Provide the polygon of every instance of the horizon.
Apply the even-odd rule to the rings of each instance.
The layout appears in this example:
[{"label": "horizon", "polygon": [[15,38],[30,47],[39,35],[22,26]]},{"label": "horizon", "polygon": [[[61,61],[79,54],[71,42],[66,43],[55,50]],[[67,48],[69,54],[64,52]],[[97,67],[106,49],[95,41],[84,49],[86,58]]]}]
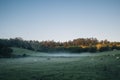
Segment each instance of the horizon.
[{"label": "horizon", "polygon": [[20,37],[24,39],[25,40],[35,40],[42,41],[51,40],[63,42],[79,38],[96,38],[99,40],[103,40],[107,39],[109,41],[115,41],[120,42],[120,36],[119,38],[120,30],[120,5],[120,1],[118,0],[71,0],[0,0],[0,12],[1,10],[0,19],[0,38],[4,38],[6,39]]},{"label": "horizon", "polygon": [[8,39],[6,40],[15,39],[19,39],[25,41],[36,41],[40,42],[45,41],[50,41],[59,42],[63,42],[61,43],[72,41],[76,39],[97,39],[99,41],[97,42],[108,40],[106,41],[113,42],[120,42],[120,41],[111,41],[107,39],[100,40],[94,37],[86,38],[77,38],[69,40],[64,41],[60,41],[59,39],[59,41],[51,40],[40,40],[42,41],[38,40],[33,40],[35,39],[31,40],[27,40],[21,37],[16,37],[14,38],[0,38],[1,39]]}]

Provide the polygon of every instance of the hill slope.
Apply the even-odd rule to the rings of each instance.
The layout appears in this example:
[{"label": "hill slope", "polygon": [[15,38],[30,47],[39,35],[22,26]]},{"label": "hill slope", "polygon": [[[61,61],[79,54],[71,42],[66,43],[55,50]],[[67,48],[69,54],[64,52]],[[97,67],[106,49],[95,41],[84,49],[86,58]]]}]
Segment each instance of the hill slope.
[{"label": "hill slope", "polygon": [[34,51],[21,48],[12,47],[13,51],[13,53],[11,54],[17,55],[21,55],[21,56],[25,54],[28,55],[32,55],[30,54],[38,53]]}]

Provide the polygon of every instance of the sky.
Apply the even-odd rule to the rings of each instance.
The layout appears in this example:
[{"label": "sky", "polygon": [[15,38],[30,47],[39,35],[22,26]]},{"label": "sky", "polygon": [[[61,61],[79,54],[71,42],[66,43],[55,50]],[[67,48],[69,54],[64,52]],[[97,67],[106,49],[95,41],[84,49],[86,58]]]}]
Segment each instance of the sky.
[{"label": "sky", "polygon": [[120,41],[120,0],[0,0],[0,38],[11,38],[20,37],[26,40],[36,40],[40,41],[45,40],[64,41],[72,40],[78,38],[89,38],[93,37],[99,39],[97,40],[102,40],[106,39],[110,41]]}]

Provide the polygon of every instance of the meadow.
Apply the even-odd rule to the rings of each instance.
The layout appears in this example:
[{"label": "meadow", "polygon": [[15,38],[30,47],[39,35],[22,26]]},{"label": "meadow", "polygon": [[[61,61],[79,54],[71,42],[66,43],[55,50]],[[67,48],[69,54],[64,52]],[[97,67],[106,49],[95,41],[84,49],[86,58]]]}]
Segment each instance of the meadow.
[{"label": "meadow", "polygon": [[75,55],[68,53],[53,53],[55,54],[48,53],[44,53],[36,52],[28,50],[16,48],[12,48],[14,49],[14,52],[12,53],[22,55],[24,54],[29,55],[29,56],[17,58],[1,58],[0,61],[0,80],[120,80],[120,51],[118,50],[111,51],[98,53],[89,53],[73,54]]}]

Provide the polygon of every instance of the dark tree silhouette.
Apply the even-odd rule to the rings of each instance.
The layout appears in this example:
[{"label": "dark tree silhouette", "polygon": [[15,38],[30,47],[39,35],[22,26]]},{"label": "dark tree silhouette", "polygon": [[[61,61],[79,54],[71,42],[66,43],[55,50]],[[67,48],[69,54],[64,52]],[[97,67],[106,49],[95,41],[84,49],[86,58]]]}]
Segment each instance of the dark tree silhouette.
[{"label": "dark tree silhouette", "polygon": [[0,57],[3,57],[8,58],[12,56],[12,54],[10,54],[14,51],[12,49],[6,46],[0,45]]}]

